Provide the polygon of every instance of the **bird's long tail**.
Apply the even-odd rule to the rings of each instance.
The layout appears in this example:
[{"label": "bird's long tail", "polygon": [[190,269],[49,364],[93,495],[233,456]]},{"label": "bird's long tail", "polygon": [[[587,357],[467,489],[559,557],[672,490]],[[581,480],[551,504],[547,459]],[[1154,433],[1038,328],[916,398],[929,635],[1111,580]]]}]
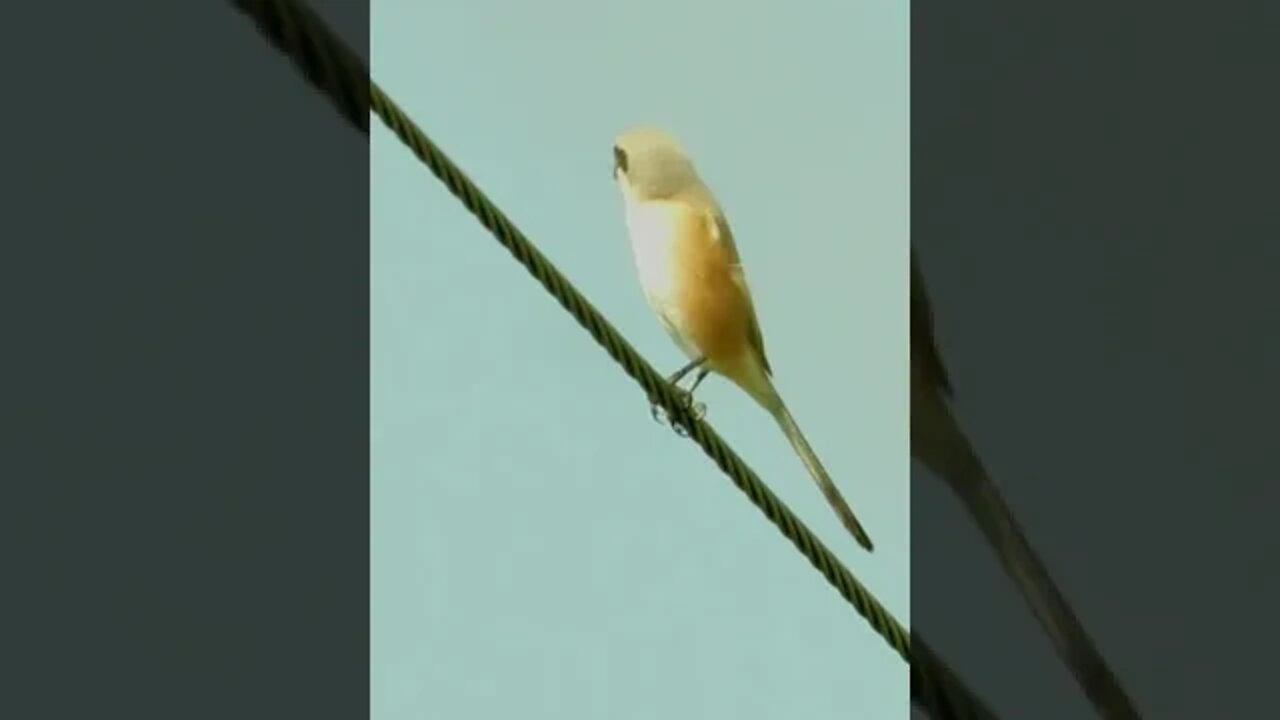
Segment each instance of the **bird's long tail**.
[{"label": "bird's long tail", "polygon": [[767,406],[832,508],[845,526],[861,546],[869,552],[873,550],[873,544],[868,534],[855,516],[839,490],[832,480],[808,443],[798,425],[781,399],[775,392]]},{"label": "bird's long tail", "polygon": [[1137,711],[1029,542],[996,484],[992,480],[943,399],[931,392],[912,403],[912,454],[948,483],[966,507],[1060,654],[1095,705],[1109,718],[1139,718]]}]

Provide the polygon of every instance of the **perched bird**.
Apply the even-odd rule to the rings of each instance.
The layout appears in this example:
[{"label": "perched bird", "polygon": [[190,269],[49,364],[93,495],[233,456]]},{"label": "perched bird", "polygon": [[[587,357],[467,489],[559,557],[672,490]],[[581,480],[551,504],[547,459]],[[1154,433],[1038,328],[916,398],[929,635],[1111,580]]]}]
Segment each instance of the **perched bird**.
[{"label": "perched bird", "polygon": [[728,378],[766,409],[775,419],[841,521],[862,547],[871,552],[874,544],[819,461],[774,386],[759,324],[731,229],[713,193],[700,178],[691,159],[673,136],[657,128],[636,128],[617,136],[613,149],[614,177],[624,200],[625,220],[642,289],[647,301],[672,339],[690,361],[668,379],[673,385],[695,368],[699,373],[688,391],[680,391],[689,407],[693,409],[692,392],[711,371]]},{"label": "perched bird", "polygon": [[1061,656],[1102,716],[1109,719],[1138,718],[1137,711],[1032,547],[1000,492],[951,412],[948,402],[954,391],[935,342],[932,310],[914,247],[911,251],[910,289],[911,393],[911,454],[945,482],[962,501]]}]

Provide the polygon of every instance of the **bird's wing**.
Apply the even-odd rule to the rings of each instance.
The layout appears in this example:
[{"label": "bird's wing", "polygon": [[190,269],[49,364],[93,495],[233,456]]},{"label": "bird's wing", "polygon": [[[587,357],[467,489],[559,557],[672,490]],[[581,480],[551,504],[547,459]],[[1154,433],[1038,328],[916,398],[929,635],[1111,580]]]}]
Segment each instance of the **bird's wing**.
[{"label": "bird's wing", "polygon": [[728,250],[732,265],[733,278],[743,294],[748,310],[748,336],[753,348],[758,354],[760,362],[766,374],[771,376],[772,372],[767,356],[762,333],[734,237],[726,217],[715,204],[711,203],[703,208],[704,221],[708,223],[711,236],[714,240],[723,244]]}]

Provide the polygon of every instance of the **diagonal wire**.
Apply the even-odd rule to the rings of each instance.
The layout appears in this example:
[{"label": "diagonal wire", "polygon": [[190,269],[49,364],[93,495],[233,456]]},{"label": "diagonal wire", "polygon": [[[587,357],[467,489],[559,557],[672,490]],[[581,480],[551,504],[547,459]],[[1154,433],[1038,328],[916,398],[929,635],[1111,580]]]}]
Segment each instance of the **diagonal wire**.
[{"label": "diagonal wire", "polygon": [[912,700],[939,720],[994,720],[995,715],[977,696],[970,692],[916,634],[910,635],[813,533],[792,512],[706,423],[692,416],[661,375],[610,324],[427,136],[373,83],[363,62],[303,3],[292,0],[230,0],[235,7],[254,19],[260,31],[281,51],[291,57],[309,81],[325,93],[341,115],[367,135],[370,109],[413,151],[484,226],[541,283],[645,391],[651,401],[663,407],[672,419],[687,428],[690,436],[896,652],[910,663]]}]

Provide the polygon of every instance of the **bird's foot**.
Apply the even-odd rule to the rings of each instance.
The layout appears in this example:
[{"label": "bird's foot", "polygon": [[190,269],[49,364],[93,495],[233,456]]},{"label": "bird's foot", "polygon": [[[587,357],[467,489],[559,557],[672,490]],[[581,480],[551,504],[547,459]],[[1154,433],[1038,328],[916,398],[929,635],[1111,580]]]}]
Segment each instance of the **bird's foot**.
[{"label": "bird's foot", "polygon": [[[678,396],[678,401],[686,412],[695,420],[701,420],[706,416],[706,404],[694,400],[692,393],[677,386],[673,386],[673,392]],[[651,414],[656,422],[669,424],[678,436],[688,437],[689,429],[679,418],[672,418],[668,412],[660,405],[656,403],[651,403]]]}]

